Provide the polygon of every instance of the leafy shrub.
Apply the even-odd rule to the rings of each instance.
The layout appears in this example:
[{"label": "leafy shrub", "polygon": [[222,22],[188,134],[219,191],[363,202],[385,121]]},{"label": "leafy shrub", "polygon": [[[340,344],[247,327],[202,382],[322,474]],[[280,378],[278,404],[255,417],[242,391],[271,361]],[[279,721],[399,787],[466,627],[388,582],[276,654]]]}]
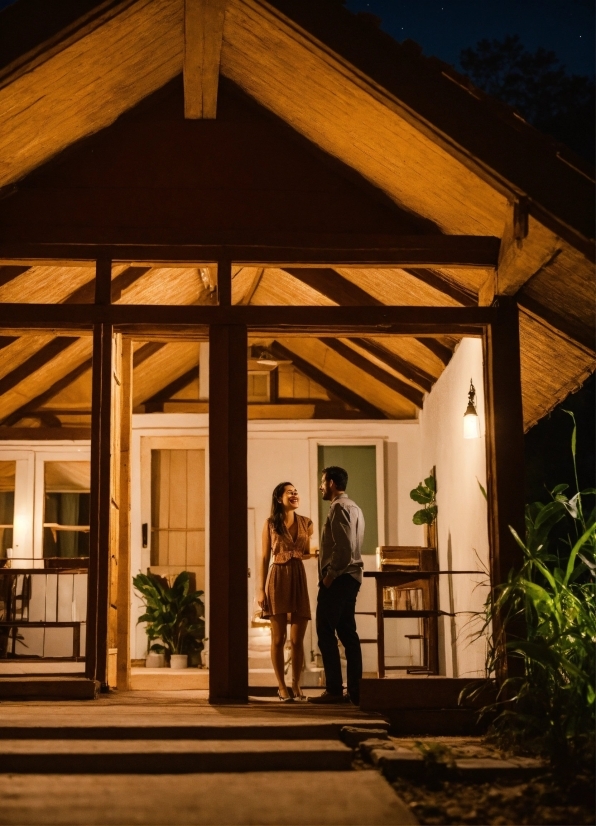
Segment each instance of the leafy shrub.
[{"label": "leafy shrub", "polygon": [[[524,557],[520,570],[511,572],[507,582],[497,587],[487,602],[484,632],[498,616],[505,641],[496,639],[488,654],[487,667],[489,674],[501,673],[505,657],[512,666],[510,675],[501,686],[497,703],[483,709],[496,715],[491,729],[501,744],[544,753],[557,762],[572,765],[593,748],[595,723],[596,637],[596,596],[595,511],[585,514],[586,501],[594,495],[594,489],[579,491],[569,498],[567,485],[558,485],[551,491],[549,503],[536,502],[526,507],[524,541],[511,529]],[[574,466],[576,451],[576,425],[573,419],[572,450]]]},{"label": "leafy shrub", "polygon": [[[170,588],[162,578],[152,574],[139,574],[133,578],[133,585],[141,595],[146,611],[136,622],[147,622],[146,631],[150,650],[160,653],[166,652],[170,654],[187,654],[200,653],[204,647],[205,632],[203,591],[190,591],[190,574],[184,570],[176,578]],[[161,643],[153,642],[161,639]]]}]

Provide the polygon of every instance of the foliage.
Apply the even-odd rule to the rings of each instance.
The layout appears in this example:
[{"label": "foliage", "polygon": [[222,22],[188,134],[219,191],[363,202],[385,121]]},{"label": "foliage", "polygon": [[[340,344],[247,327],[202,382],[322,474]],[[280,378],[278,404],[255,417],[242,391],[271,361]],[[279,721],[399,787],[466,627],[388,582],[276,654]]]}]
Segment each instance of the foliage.
[{"label": "foliage", "polygon": [[[190,574],[184,570],[176,578],[171,587],[161,578],[152,574],[139,574],[133,578],[133,585],[141,595],[146,611],[136,622],[147,622],[146,631],[150,650],[160,653],[167,651],[171,654],[191,654],[203,651],[205,634],[203,591],[190,591]],[[162,640],[155,644],[154,640]]]},{"label": "foliage", "polygon": [[436,492],[436,480],[432,474],[414,489],[410,491],[410,498],[424,507],[413,514],[413,523],[417,525],[432,525],[437,517]]},{"label": "foliage", "polygon": [[[487,664],[489,673],[502,673],[505,657],[509,658],[510,676],[504,680],[496,703],[484,709],[495,714],[492,730],[502,744],[547,753],[555,761],[572,766],[593,743],[595,723],[596,637],[596,532],[595,511],[584,514],[584,500],[594,494],[593,490],[578,491],[569,498],[567,485],[558,485],[551,491],[549,503],[536,502],[526,507],[525,542],[511,529],[523,555],[521,570],[511,572],[507,582],[495,589],[487,604],[484,632],[491,623],[505,633],[505,645],[498,639],[489,651]],[[576,428],[574,419],[571,446],[575,468]]]},{"label": "foliage", "polygon": [[533,125],[569,145],[592,161],[594,140],[594,79],[588,77],[568,74],[554,52],[540,47],[533,53],[525,49],[519,36],[507,36],[502,40],[480,40],[474,49],[470,48],[463,50],[460,55],[460,63],[464,71],[478,88],[512,106]]}]

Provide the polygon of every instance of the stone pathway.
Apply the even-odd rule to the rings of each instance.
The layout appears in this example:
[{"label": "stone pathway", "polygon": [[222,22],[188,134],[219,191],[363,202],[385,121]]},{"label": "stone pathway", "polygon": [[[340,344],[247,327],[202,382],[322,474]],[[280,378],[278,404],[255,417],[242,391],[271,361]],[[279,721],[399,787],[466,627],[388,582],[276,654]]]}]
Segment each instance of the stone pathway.
[{"label": "stone pathway", "polygon": [[3,702],[0,711],[0,824],[15,826],[26,824],[206,824],[275,824],[293,826],[323,824],[374,826],[416,824],[416,818],[378,771],[353,771],[354,739],[341,734],[346,726],[368,738],[385,736],[387,725],[382,719],[349,706],[322,707],[257,700],[246,706],[209,706],[203,692],[134,692],[106,695],[93,702]]}]

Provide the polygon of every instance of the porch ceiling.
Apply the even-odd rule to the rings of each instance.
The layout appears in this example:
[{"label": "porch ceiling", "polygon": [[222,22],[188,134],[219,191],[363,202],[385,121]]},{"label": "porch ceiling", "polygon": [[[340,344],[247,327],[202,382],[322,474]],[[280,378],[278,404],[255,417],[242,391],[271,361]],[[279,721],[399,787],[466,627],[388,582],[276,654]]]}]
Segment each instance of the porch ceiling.
[{"label": "porch ceiling", "polygon": [[[336,158],[384,193],[398,208],[448,234],[492,235],[504,239],[499,269],[443,267],[426,270],[339,267],[306,279],[276,268],[243,267],[234,272],[233,301],[246,304],[396,304],[426,306],[475,304],[492,291],[516,292],[521,310],[522,379],[526,428],[531,426],[595,370],[594,347],[593,186],[581,161],[484,96],[439,61],[424,58],[411,46],[394,44],[380,34],[361,29],[344,9],[319,10],[316,3],[293,0],[228,0],[220,72],[316,147]],[[110,3],[20,54],[15,50],[11,64],[0,68],[0,110],[7,114],[0,123],[0,187],[9,187],[75,142],[102,129],[181,72],[184,40],[183,0],[124,0]],[[304,363],[350,388],[356,374],[363,393],[384,416],[409,417],[416,412],[415,393],[429,390],[449,359],[458,338],[444,336],[433,339],[383,339],[381,351],[373,341],[342,343],[371,364],[411,388],[405,397],[391,378],[384,386],[331,346],[312,340],[290,344]],[[49,335],[2,341],[0,420],[11,421],[29,405],[65,399],[71,384],[80,382],[90,355],[90,340],[84,338],[62,345]],[[0,302],[81,303],[94,301],[92,267],[0,267]],[[210,303],[210,293],[200,291],[197,270],[120,265],[114,272],[112,300],[119,303]],[[135,366],[138,405],[196,366],[196,346],[166,344]],[[523,204],[521,225],[508,237],[514,215],[513,203]],[[18,7],[26,14],[27,0],[19,0],[11,19],[18,20]]]}]

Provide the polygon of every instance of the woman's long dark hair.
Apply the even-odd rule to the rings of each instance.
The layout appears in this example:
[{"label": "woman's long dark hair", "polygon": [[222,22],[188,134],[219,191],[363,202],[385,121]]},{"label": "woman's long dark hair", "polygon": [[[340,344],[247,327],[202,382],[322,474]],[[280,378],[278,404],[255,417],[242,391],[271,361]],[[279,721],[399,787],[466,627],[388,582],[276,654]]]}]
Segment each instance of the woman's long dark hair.
[{"label": "woman's long dark hair", "polygon": [[294,486],[289,482],[284,482],[277,485],[274,489],[272,494],[271,515],[275,531],[280,535],[283,535],[284,531],[284,517],[285,513],[283,505],[279,500],[283,495],[284,491],[287,486]]}]

